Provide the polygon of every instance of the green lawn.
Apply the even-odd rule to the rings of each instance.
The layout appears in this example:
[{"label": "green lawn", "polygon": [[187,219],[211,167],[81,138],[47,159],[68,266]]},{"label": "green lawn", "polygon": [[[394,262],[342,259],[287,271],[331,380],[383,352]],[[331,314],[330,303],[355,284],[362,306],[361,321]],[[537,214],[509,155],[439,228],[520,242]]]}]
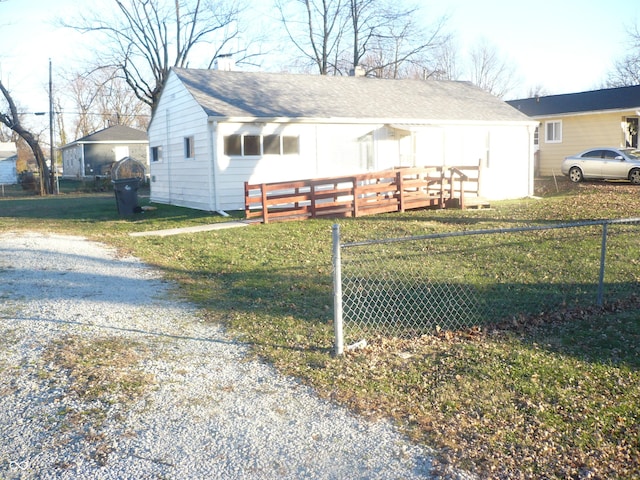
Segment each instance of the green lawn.
[{"label": "green lawn", "polygon": [[[89,192],[65,184],[64,194],[52,198],[32,197],[14,191],[0,199],[0,232],[30,230],[78,234],[119,247],[164,270],[179,286],[176,293],[201,305],[211,322],[222,322],[232,335],[250,344],[254,353],[315,388],[321,396],[335,400],[363,414],[392,418],[414,439],[436,449],[440,465],[466,468],[485,478],[640,478],[640,314],[634,297],[605,310],[554,308],[526,321],[426,335],[415,339],[369,338],[367,348],[333,358],[331,235],[333,220],[294,222],[165,237],[130,237],[127,233],[224,221],[219,215],[160,205],[156,209],[127,218],[118,218],[113,192]],[[597,183],[570,185],[561,180],[561,192],[549,181],[542,199],[496,202],[488,210],[430,210],[339,220],[344,241],[581,220],[636,217],[640,211],[640,188],[628,185]],[[536,281],[529,271],[542,267],[552,270],[563,256],[552,243],[531,263],[520,249],[506,249],[492,255],[504,273],[517,276],[519,286]],[[471,262],[456,254],[446,261],[464,261],[465,275],[481,277],[492,258],[491,248],[474,252],[481,261]],[[625,242],[618,264],[636,273],[637,248]],[[533,236],[517,240],[534,245],[545,243]],[[580,261],[562,266],[580,270]],[[140,203],[149,204],[143,190]]]}]

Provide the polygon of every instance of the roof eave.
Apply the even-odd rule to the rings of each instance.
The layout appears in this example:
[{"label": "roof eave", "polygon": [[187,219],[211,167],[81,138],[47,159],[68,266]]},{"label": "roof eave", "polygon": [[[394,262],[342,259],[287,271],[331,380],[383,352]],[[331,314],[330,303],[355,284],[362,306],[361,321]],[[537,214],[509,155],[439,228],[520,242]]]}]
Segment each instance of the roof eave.
[{"label": "roof eave", "polygon": [[514,125],[536,125],[539,123],[530,119],[516,120],[485,120],[463,119],[427,119],[405,118],[355,118],[343,117],[321,118],[279,117],[239,117],[217,116],[209,116],[207,121],[222,123],[244,123],[263,124],[267,123],[286,124],[296,123],[301,124],[356,124],[360,125],[364,124],[415,125],[429,126],[436,125],[465,125],[494,126],[499,125],[503,126]]},{"label": "roof eave", "polygon": [[635,107],[629,107],[609,109],[582,111],[566,112],[550,113],[534,115],[529,115],[530,117],[535,119],[550,118],[573,116],[582,116],[598,114],[603,114],[620,113],[632,111],[637,114],[640,113],[640,105]]}]

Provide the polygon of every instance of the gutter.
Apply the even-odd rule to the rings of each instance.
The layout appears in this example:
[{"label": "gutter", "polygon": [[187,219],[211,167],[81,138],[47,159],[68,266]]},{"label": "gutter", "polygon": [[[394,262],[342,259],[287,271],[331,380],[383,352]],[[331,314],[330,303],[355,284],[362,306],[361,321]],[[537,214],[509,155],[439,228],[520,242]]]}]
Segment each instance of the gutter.
[{"label": "gutter", "polygon": [[522,114],[523,118],[519,119],[499,120],[448,119],[442,119],[432,118],[428,119],[408,118],[369,118],[335,117],[318,118],[314,117],[246,117],[212,116],[208,117],[209,122],[217,123],[222,122],[248,124],[268,123],[281,124],[289,124],[293,123],[304,124],[315,124],[319,125],[334,124],[340,125],[344,124],[355,125],[406,125],[414,127],[445,126],[451,125],[458,126],[513,126],[527,124],[533,124],[537,125],[537,122]]}]

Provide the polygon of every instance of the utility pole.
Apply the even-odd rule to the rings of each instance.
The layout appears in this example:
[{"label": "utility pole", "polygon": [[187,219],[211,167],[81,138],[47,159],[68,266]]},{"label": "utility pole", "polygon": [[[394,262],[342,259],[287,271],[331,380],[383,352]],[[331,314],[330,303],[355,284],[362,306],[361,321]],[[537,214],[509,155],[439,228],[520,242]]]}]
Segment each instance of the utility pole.
[{"label": "utility pole", "polygon": [[49,60],[49,125],[50,147],[50,160],[51,164],[50,179],[50,191],[54,194],[58,194],[57,181],[56,163],[54,156],[54,136],[53,132],[54,118],[52,82],[52,63],[50,58]]}]

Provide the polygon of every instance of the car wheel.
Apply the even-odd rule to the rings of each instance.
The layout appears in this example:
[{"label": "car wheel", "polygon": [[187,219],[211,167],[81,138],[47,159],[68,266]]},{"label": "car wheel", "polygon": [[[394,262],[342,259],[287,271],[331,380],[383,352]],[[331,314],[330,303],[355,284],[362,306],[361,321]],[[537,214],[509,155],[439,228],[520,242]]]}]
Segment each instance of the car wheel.
[{"label": "car wheel", "polygon": [[635,185],[639,185],[640,183],[640,169],[635,169],[631,170],[628,177],[631,183]]},{"label": "car wheel", "polygon": [[578,167],[572,167],[569,171],[569,178],[572,182],[577,183],[581,182],[583,179],[583,174],[580,168]]}]

